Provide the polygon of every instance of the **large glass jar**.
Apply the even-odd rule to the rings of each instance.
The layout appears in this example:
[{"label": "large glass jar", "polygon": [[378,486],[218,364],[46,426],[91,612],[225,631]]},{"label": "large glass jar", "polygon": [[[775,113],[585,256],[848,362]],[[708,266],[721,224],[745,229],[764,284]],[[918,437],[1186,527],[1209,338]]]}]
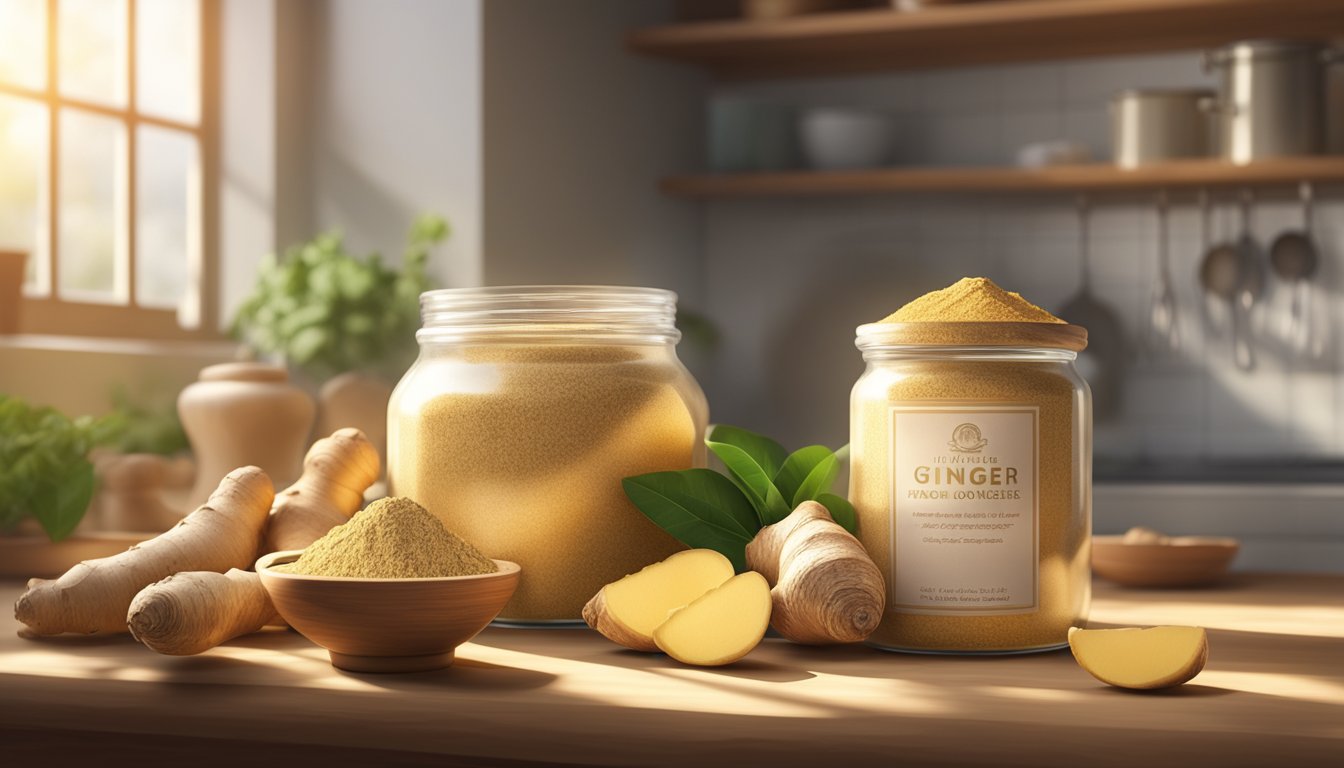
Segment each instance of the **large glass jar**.
[{"label": "large glass jar", "polygon": [[887,579],[888,607],[869,643],[885,649],[937,653],[1013,653],[1049,650],[1067,645],[1068,629],[1085,621],[1090,603],[1091,465],[1091,395],[1073,363],[1087,336],[1077,326],[1040,323],[878,323],[858,327],[857,341],[868,367],[851,392],[851,499],[858,513],[859,537]]},{"label": "large glass jar", "polygon": [[602,586],[684,547],[642,515],[626,498],[620,481],[631,475],[705,465],[706,396],[676,355],[675,294],[657,289],[591,286],[538,286],[440,290],[423,294],[419,357],[397,386],[389,403],[388,462],[390,493],[412,497],[489,556],[519,563],[523,574],[517,591],[498,620],[526,624],[578,622],[583,604]]}]

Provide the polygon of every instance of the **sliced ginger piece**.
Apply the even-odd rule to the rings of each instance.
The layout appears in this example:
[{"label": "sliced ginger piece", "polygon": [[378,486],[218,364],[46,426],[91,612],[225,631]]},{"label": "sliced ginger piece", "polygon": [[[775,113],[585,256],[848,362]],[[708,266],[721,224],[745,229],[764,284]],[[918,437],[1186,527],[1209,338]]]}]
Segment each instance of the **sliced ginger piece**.
[{"label": "sliced ginger piece", "polygon": [[1146,629],[1134,628],[1087,630],[1071,627],[1068,637],[1071,650],[1080,666],[1100,681],[1116,687],[1144,690],[1178,686],[1194,678],[1204,668],[1208,653],[1207,635],[1203,628],[1186,626],[1160,626]]},{"label": "sliced ginger piece", "polygon": [[771,612],[771,597],[769,585],[762,575],[752,570],[734,577],[671,614],[653,633],[657,647],[679,662],[699,666],[718,666],[732,663],[742,658],[761,642],[768,626]]},{"label": "sliced ginger piece", "polygon": [[687,604],[733,577],[734,567],[724,555],[710,549],[693,549],[676,553],[665,559],[603,587],[583,609],[583,617],[590,626],[612,641],[635,650],[655,652],[659,649],[653,639],[653,630],[666,621],[670,612]]}]

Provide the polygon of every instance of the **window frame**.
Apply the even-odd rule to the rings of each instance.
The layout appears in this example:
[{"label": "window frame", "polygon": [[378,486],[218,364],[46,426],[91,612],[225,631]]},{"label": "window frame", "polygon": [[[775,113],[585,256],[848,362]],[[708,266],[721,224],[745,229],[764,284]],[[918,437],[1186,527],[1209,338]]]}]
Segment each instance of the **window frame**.
[{"label": "window frame", "polygon": [[[0,81],[0,94],[42,104],[48,115],[47,187],[46,191],[49,289],[47,296],[22,296],[20,332],[53,335],[174,340],[212,340],[221,338],[219,310],[218,220],[217,203],[218,155],[219,13],[218,0],[200,0],[200,99],[198,123],[194,125],[138,112],[137,98],[137,0],[127,0],[127,46],[123,66],[127,67],[126,105],[119,108],[63,96],[59,91],[58,0],[46,0],[47,47],[45,88],[35,89]],[[94,302],[61,297],[58,270],[61,252],[59,234],[59,149],[61,111],[66,109],[119,120],[126,133],[125,211],[119,214],[118,225],[126,228],[128,284],[125,303]],[[177,310],[138,305],[136,280],[137,238],[137,128],[142,125],[163,128],[196,137],[200,159],[200,271],[197,283],[186,288],[197,293],[199,306],[198,327],[184,328],[179,323]]]}]

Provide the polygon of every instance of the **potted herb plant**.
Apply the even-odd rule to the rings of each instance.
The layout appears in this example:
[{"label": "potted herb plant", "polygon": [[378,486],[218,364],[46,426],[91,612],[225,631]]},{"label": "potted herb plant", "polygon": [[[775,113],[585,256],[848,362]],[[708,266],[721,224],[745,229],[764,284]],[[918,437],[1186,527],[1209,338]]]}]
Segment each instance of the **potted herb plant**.
[{"label": "potted herb plant", "polygon": [[240,308],[233,325],[233,334],[257,352],[279,358],[314,385],[320,385],[317,434],[326,434],[348,425],[362,429],[381,450],[385,443],[386,404],[394,382],[416,357],[415,331],[419,325],[419,295],[431,287],[426,268],[431,248],[448,237],[451,228],[443,217],[428,215],[420,217],[411,229],[400,269],[386,264],[377,252],[362,258],[348,252],[341,234],[333,231],[286,250],[280,257],[269,256],[260,267],[255,290]]}]

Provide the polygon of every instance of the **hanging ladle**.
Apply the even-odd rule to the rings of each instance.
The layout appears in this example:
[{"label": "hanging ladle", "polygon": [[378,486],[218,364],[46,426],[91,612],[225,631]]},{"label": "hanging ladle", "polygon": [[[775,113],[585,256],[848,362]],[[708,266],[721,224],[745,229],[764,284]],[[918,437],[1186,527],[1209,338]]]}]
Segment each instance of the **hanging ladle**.
[{"label": "hanging ladle", "polygon": [[1180,348],[1180,336],[1177,317],[1178,312],[1171,274],[1168,241],[1168,196],[1164,189],[1157,195],[1157,275],[1149,308],[1149,351],[1160,354],[1174,352]]},{"label": "hanging ladle", "polygon": [[1255,303],[1263,292],[1265,279],[1261,251],[1251,232],[1250,219],[1252,198],[1249,190],[1244,190],[1241,196],[1241,234],[1235,242],[1220,243],[1209,250],[1201,264],[1200,279],[1206,291],[1228,303],[1231,311],[1234,360],[1239,369],[1249,371],[1255,368],[1255,357],[1250,334],[1250,316]]},{"label": "hanging ladle", "polygon": [[1292,345],[1299,350],[1305,348],[1311,337],[1306,307],[1309,286],[1308,282],[1318,268],[1318,253],[1312,238],[1312,212],[1313,192],[1311,182],[1302,182],[1299,188],[1303,208],[1302,212],[1303,226],[1301,230],[1284,232],[1273,241],[1270,251],[1270,261],[1276,275],[1291,285],[1292,293],[1286,335]]}]

